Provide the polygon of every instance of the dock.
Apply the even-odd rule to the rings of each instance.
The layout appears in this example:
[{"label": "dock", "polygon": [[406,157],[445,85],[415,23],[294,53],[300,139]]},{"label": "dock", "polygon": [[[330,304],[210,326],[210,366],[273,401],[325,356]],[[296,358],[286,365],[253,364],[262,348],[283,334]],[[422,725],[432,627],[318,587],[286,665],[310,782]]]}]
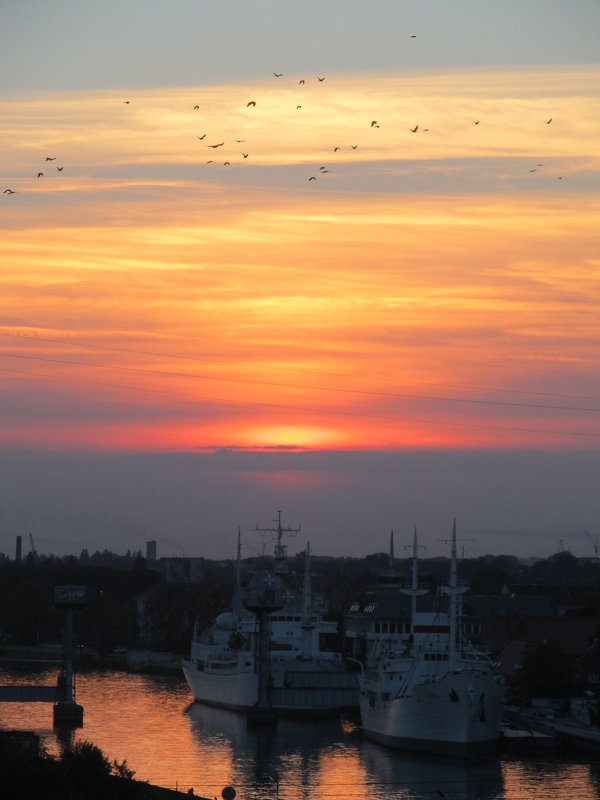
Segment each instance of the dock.
[{"label": "dock", "polygon": [[569,718],[559,718],[552,721],[544,721],[542,724],[543,729],[548,733],[557,737],[563,745],[570,748],[584,750],[590,752],[600,753],[600,729],[579,723]]},{"label": "dock", "polygon": [[525,749],[528,735],[531,746],[536,740],[541,744],[547,741],[548,747],[553,741],[557,747],[600,753],[600,728],[584,724],[571,717],[557,717],[550,719],[529,713],[510,714],[504,726],[504,734],[502,738],[509,748],[511,744],[517,750],[520,746]]}]

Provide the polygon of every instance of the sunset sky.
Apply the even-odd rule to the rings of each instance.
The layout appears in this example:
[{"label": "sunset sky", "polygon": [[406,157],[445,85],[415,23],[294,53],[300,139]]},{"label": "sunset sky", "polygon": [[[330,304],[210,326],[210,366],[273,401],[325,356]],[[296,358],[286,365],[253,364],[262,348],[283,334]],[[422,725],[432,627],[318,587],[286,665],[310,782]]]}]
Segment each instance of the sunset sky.
[{"label": "sunset sky", "polygon": [[[419,507],[398,521],[397,497],[373,499],[364,482],[367,453],[377,462],[384,454],[453,454],[459,463],[487,454],[489,504],[473,513],[466,527],[494,530],[555,526],[550,552],[560,536],[577,535],[583,553],[586,528],[600,533],[599,493],[578,494],[587,477],[560,462],[573,487],[560,485],[570,500],[544,522],[545,499],[535,507],[505,494],[511,519],[496,510],[494,459],[527,452],[533,486],[550,458],[600,460],[600,79],[598,40],[600,7],[595,0],[510,2],[267,2],[43,2],[7,0],[0,11],[0,441],[3,471],[13,483],[10,496],[0,500],[0,550],[12,553],[14,536],[33,527],[54,553],[86,538],[57,488],[46,506],[28,500],[27,469],[19,484],[10,465],[36,455],[58,476],[65,459],[83,459],[86,469],[110,459],[106,480],[114,480],[126,457],[144,454],[142,473],[167,454],[252,456],[245,487],[257,506],[210,501],[210,516],[198,486],[178,499],[165,492],[158,531],[122,496],[111,501],[121,510],[119,541],[130,532],[132,549],[147,537],[183,542],[180,549],[201,554],[203,525],[227,532],[220,555],[230,555],[233,528],[289,507],[315,530],[318,511],[334,501],[320,467],[265,467],[260,454],[341,458],[331,476],[354,496],[364,486],[365,504],[353,547],[360,552],[361,527],[370,513],[385,550],[386,530],[419,524]],[[449,488],[442,477],[422,493],[439,514],[431,524],[449,527],[453,513],[469,514],[471,497],[435,503]],[[108,500],[91,493],[80,513],[102,531],[117,524],[101,518]],[[339,536],[314,530],[316,550],[345,554]],[[355,458],[362,464],[356,484],[339,473]],[[292,492],[307,483],[317,487],[319,498]],[[219,487],[228,482],[218,469],[211,477]]]}]

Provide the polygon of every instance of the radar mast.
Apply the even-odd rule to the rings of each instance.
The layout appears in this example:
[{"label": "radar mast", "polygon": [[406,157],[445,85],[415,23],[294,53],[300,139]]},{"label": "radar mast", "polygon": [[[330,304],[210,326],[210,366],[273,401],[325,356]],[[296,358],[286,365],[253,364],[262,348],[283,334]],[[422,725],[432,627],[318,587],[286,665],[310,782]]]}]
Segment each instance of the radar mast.
[{"label": "radar mast", "polygon": [[260,528],[257,522],[256,531],[262,535],[270,535],[275,542],[274,552],[275,566],[275,572],[280,574],[286,571],[287,545],[282,543],[283,534],[294,536],[300,531],[300,525],[296,528],[289,526],[283,527],[281,520],[281,510],[278,510],[278,519],[272,521],[277,527],[265,528]]}]

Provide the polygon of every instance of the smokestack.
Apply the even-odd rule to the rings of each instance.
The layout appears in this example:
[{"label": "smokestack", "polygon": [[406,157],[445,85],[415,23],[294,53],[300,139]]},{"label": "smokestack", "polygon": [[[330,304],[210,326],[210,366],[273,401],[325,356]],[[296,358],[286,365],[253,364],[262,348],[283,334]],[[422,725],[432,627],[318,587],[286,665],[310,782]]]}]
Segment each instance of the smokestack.
[{"label": "smokestack", "polygon": [[156,561],[157,551],[157,545],[156,540],[151,540],[146,542],[146,561]]},{"label": "smokestack", "polygon": [[22,556],[22,539],[21,535],[17,535],[16,538],[16,553],[15,560],[17,563],[21,562]]}]

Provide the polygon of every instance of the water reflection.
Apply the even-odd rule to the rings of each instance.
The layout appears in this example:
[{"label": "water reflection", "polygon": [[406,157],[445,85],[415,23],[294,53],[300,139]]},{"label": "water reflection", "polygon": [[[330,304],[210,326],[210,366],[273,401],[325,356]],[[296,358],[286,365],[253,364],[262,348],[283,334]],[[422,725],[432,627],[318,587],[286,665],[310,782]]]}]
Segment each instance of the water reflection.
[{"label": "water reflection", "polygon": [[275,727],[248,728],[245,717],[236,713],[193,704],[188,709],[190,729],[198,748],[199,757],[205,760],[210,756],[216,742],[229,754],[231,769],[229,782],[236,787],[241,797],[272,797],[277,790],[277,784],[287,800],[308,796],[319,782],[323,753],[335,741],[344,753],[353,747],[351,742],[339,743],[342,732],[340,720],[300,721],[280,720]]},{"label": "water reflection", "polygon": [[188,711],[192,733],[197,743],[199,758],[207,758],[218,740],[222,748],[227,750],[231,759],[231,781],[242,797],[272,798],[278,776],[281,791],[287,800],[306,798],[411,798],[418,800],[444,795],[451,797],[492,799],[503,797],[503,779],[499,761],[495,759],[471,765],[456,760],[409,756],[386,749],[363,739],[359,726],[348,719],[309,721],[279,720],[276,729],[247,729],[244,717],[233,713],[193,704]]},{"label": "water reflection", "polygon": [[363,751],[363,758],[374,785],[382,785],[388,788],[388,796],[419,798],[444,797],[451,798],[479,798],[486,800],[504,797],[503,779],[499,760],[494,758],[470,763],[455,759],[422,755],[393,752],[374,743],[366,742]]},{"label": "water reflection", "polygon": [[[221,789],[228,784],[235,786],[240,800],[274,800],[278,795],[285,800],[426,800],[444,796],[450,800],[548,800],[600,797],[600,765],[597,757],[521,760],[514,758],[466,764],[461,761],[402,754],[365,740],[355,718],[297,721],[281,719],[275,728],[247,728],[245,716],[192,703],[184,678],[148,676],[115,672],[97,672],[78,675],[78,701],[84,705],[84,727],[63,735],[52,728],[52,707],[47,704],[0,704],[0,727],[36,730],[42,737],[49,751],[56,754],[69,738],[95,742],[111,760],[126,761],[138,778],[186,792],[190,786],[202,797],[220,797]],[[35,672],[0,674],[0,683],[51,683],[55,676],[55,669]]]}]

